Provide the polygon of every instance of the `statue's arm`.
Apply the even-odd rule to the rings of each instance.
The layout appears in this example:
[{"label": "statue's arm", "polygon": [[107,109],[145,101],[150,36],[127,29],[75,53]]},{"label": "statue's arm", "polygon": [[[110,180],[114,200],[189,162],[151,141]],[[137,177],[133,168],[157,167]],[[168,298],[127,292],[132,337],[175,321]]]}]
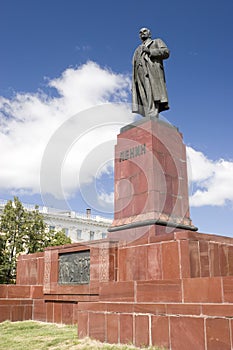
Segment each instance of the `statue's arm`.
[{"label": "statue's arm", "polygon": [[170,53],[170,52],[166,45],[161,39],[157,39],[157,48],[154,48],[153,45],[150,48],[150,52],[149,56],[153,58],[167,59],[169,57]]}]

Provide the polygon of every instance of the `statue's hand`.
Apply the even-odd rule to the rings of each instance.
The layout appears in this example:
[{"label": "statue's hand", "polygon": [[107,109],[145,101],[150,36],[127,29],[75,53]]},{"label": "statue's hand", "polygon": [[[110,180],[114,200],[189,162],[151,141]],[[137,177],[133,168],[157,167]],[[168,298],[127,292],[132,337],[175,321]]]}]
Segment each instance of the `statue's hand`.
[{"label": "statue's hand", "polygon": [[147,46],[142,46],[142,52],[145,53],[150,54],[150,52],[149,48],[145,47]]}]

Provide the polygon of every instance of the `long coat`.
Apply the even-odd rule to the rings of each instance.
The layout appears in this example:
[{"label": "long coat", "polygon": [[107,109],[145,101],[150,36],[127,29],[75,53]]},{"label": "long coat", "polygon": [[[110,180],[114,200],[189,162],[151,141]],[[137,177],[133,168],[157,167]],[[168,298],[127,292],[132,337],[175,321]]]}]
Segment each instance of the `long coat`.
[{"label": "long coat", "polygon": [[[146,111],[148,109],[148,105],[147,90],[149,85],[151,90],[150,93],[154,101],[156,101],[159,105],[159,112],[169,109],[164,70],[163,64],[163,60],[169,58],[169,50],[165,44],[161,39],[148,39],[136,49],[133,58],[133,66],[132,89],[132,110],[134,113],[138,113],[144,116],[146,115],[145,109]],[[150,50],[149,54],[142,51],[144,45]],[[139,68],[141,73],[139,78]],[[149,84],[147,83],[149,78]]]}]

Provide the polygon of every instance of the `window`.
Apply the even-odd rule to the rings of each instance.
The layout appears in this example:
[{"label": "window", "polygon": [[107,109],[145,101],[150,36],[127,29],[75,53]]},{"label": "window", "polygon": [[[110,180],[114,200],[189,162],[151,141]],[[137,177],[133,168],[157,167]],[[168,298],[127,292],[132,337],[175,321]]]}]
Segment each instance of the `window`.
[{"label": "window", "polygon": [[81,239],[82,237],[82,230],[78,229],[77,230],[77,239]]},{"label": "window", "polygon": [[64,228],[65,235],[68,236],[69,234],[69,229],[68,228]]},{"label": "window", "polygon": [[104,239],[108,236],[107,235],[104,231],[102,234],[102,239]]},{"label": "window", "polygon": [[90,231],[90,240],[94,240],[94,231]]},{"label": "window", "polygon": [[55,226],[50,225],[49,227],[49,231],[54,231],[55,230]]}]

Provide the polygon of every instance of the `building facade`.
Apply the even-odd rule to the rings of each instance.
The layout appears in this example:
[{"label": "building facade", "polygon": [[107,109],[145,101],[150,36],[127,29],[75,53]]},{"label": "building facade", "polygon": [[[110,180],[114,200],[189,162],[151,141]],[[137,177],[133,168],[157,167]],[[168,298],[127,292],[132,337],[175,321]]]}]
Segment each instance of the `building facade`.
[{"label": "building facade", "polygon": [[[107,237],[107,231],[113,220],[106,218],[96,215],[92,215],[90,209],[87,209],[85,214],[78,213],[74,211],[65,211],[60,209],[52,208],[44,206],[39,206],[38,210],[42,214],[48,229],[57,231],[64,230],[67,236],[71,238],[72,242],[79,242],[93,240],[102,239]],[[29,211],[35,210],[35,205],[22,203],[25,209]],[[1,214],[8,200],[0,200],[0,214]]]}]

